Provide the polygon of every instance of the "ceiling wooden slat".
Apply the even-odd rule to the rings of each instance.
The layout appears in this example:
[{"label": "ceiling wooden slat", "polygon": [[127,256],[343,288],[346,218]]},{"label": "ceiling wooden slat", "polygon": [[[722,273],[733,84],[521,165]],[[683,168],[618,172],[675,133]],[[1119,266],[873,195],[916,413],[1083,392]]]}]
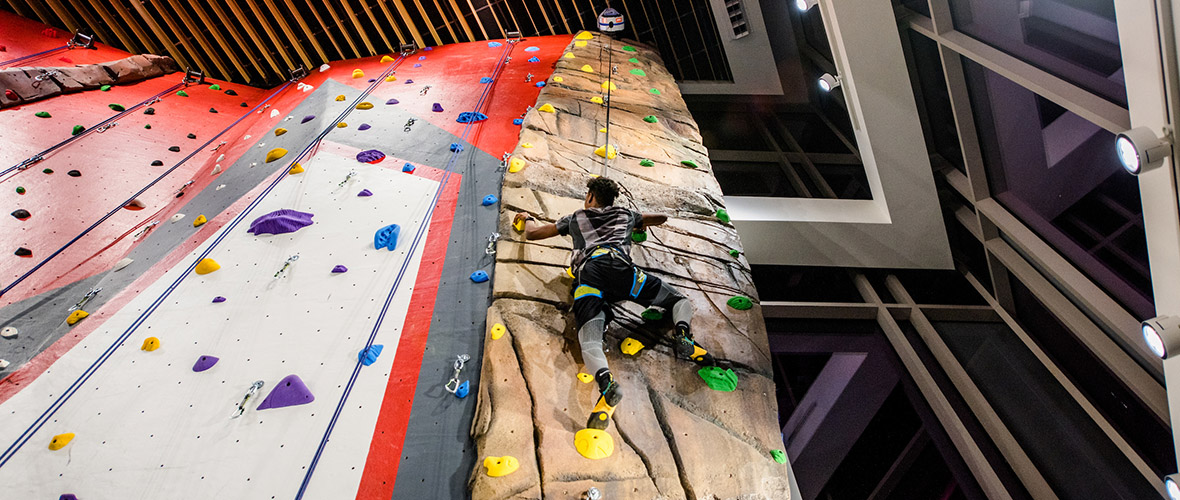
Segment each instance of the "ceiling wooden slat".
[{"label": "ceiling wooden slat", "polygon": [[168,29],[164,36],[169,36],[169,41],[171,41],[170,34],[175,34],[178,40],[173,44],[182,49],[187,53],[189,58],[195,63],[195,68],[205,71],[210,71],[212,67],[203,51],[195,49],[190,41],[185,37],[186,31],[181,29],[172,18],[162,4],[161,0],[151,0],[152,4],[156,11],[159,19],[163,20]]},{"label": "ceiling wooden slat", "polygon": [[[272,46],[279,54],[287,65],[286,69],[294,69],[297,65],[293,59],[288,55],[286,50],[282,50],[283,44],[270,25],[254,0],[245,0],[258,23],[266,34],[273,45]],[[296,50],[304,61],[307,66],[310,66],[310,61],[299,44],[294,44]]]},{"label": "ceiling wooden slat", "polygon": [[109,30],[106,24],[98,21],[86,7],[85,3],[81,1],[70,0],[66,0],[70,9],[77,13],[81,17],[85,27],[90,29],[97,39],[103,43],[109,45],[113,43],[117,37]]},{"label": "ceiling wooden slat", "polygon": [[[236,2],[230,0],[227,3],[231,11],[242,26],[259,51],[270,65],[276,74],[282,75],[283,71],[268,50],[270,47],[263,42],[258,34],[249,23],[249,22]],[[216,1],[210,3],[216,5]],[[290,63],[288,58],[288,65]]]},{"label": "ceiling wooden slat", "polygon": [[[326,54],[323,48],[316,38],[314,33],[307,24],[303,16],[299,15],[291,0],[283,0],[286,7],[296,20],[301,29],[306,33],[309,41],[319,56],[321,63],[331,60]],[[335,47],[335,41],[331,35],[329,30],[325,27],[324,31],[328,36]],[[342,53],[337,45],[336,50]],[[269,5],[273,0],[267,0]],[[317,18],[318,20],[318,13],[316,13]]]},{"label": "ceiling wooden slat", "polygon": [[366,47],[369,52],[364,56],[372,56],[378,54],[367,34],[365,29],[360,22],[350,4],[349,0],[339,0],[346,13],[355,27]]},{"label": "ceiling wooden slat", "polygon": [[[138,40],[128,34],[123,28],[123,23],[116,20],[105,7],[103,0],[89,0],[89,3],[102,20],[103,24],[110,28],[128,52],[141,52]],[[111,45],[110,40],[106,44]]]},{"label": "ceiling wooden slat", "polygon": [[13,11],[22,17],[32,19],[35,14],[31,15],[29,14],[30,10],[26,10],[27,6],[24,2],[16,0],[7,0],[7,2]]},{"label": "ceiling wooden slat", "polygon": [[[352,51],[354,58],[362,57],[361,53],[348,31],[345,29],[340,16],[332,6],[330,1],[321,2],[328,10],[333,22],[333,25],[339,27],[344,35]],[[314,8],[312,5],[312,0],[306,0],[310,8]],[[318,20],[318,13],[316,13],[317,18]]]},{"label": "ceiling wooden slat", "polygon": [[[385,17],[393,28],[400,43],[406,43],[407,38],[404,35],[394,18],[385,1],[378,0],[378,5],[382,11]],[[395,50],[395,52],[400,51],[400,45]]]},{"label": "ceiling wooden slat", "polygon": [[[266,57],[268,54],[264,51],[258,56],[253,55],[255,51],[239,31],[230,18],[220,6],[217,1],[211,1],[204,4],[213,10],[214,14],[221,22],[221,26],[225,27],[228,32],[244,55],[244,61],[259,61],[259,57],[272,61]],[[268,74],[263,66],[259,64],[255,64],[250,66],[261,78],[266,79]],[[272,67],[277,71],[277,66],[271,62]]]},{"label": "ceiling wooden slat", "polygon": [[376,30],[385,44],[385,49],[391,52],[397,51],[397,46],[393,45],[388,38],[381,24],[377,20],[372,11],[372,10],[367,1],[362,0],[361,4],[366,14],[369,19],[377,29]]},{"label": "ceiling wooden slat", "polygon": [[559,0],[555,0],[554,3],[557,9],[559,18],[560,18],[564,26],[567,33],[571,32],[570,27],[567,21]]},{"label": "ceiling wooden slat", "polygon": [[452,24],[449,20],[447,15],[442,6],[440,5],[438,0],[433,0],[434,5],[439,15],[442,19],[444,27],[446,28],[448,32],[451,36],[451,39],[457,42],[459,41],[458,37],[453,29]]},{"label": "ceiling wooden slat", "polygon": [[35,0],[26,3],[27,6],[31,7],[40,21],[45,24],[53,25],[57,24],[52,21],[56,18],[50,11],[46,9],[43,3]]},{"label": "ceiling wooden slat", "polygon": [[72,16],[69,9],[66,9],[64,5],[61,4],[60,0],[47,0],[47,2],[57,17],[63,21],[67,29],[71,32],[77,32],[81,26]]},{"label": "ceiling wooden slat", "polygon": [[451,6],[460,24],[460,25],[467,37],[468,42],[476,40],[474,34],[465,19],[464,13],[460,9],[455,0],[449,0]]},{"label": "ceiling wooden slat", "polygon": [[414,39],[418,47],[426,47],[424,40],[401,0],[392,0],[402,18],[409,28]]},{"label": "ceiling wooden slat", "polygon": [[251,74],[243,66],[236,53],[225,40],[220,31],[216,29],[211,19],[202,7],[201,3],[197,2],[191,6],[198,17],[205,25],[210,27],[210,32],[224,53],[230,58],[231,62],[248,84],[252,80]]},{"label": "ceiling wooden slat", "polygon": [[477,10],[472,4],[471,0],[466,0],[468,6],[480,30],[483,39],[485,40],[489,38],[487,32],[484,27]]},{"label": "ceiling wooden slat", "polygon": [[[297,51],[304,63],[305,69],[311,69],[314,64],[303,47],[299,39],[286,21],[281,11],[277,9],[273,0],[264,0],[264,3],[277,21],[280,28],[286,36],[291,44]],[[314,41],[309,32],[308,37]],[[317,48],[319,44],[315,44]]]},{"label": "ceiling wooden slat", "polygon": [[184,68],[191,68],[193,67],[171,40],[168,33],[162,29],[155,19],[143,4],[136,0],[131,1],[132,6],[140,15],[147,24],[149,28],[164,45],[168,55],[172,57]]},{"label": "ceiling wooden slat", "polygon": [[138,39],[146,48],[149,53],[162,54],[158,44],[155,40],[144,31],[140,23],[135,21],[134,16],[126,9],[121,0],[110,0],[110,5],[114,8],[116,12],[131,29]]},{"label": "ceiling wooden slat", "polygon": [[[228,74],[230,73],[220,55],[219,51],[215,50],[213,46],[205,37],[201,29],[186,12],[177,0],[168,0],[168,3],[191,35],[195,38],[203,53],[212,60],[213,66],[222,74]],[[161,5],[156,7],[161,10]],[[208,72],[208,67],[204,69]]]},{"label": "ceiling wooden slat", "polygon": [[426,11],[419,0],[414,0],[414,4],[417,6],[418,10],[425,22],[435,42],[435,45],[442,45],[442,42],[434,26],[434,23],[430,19]]}]

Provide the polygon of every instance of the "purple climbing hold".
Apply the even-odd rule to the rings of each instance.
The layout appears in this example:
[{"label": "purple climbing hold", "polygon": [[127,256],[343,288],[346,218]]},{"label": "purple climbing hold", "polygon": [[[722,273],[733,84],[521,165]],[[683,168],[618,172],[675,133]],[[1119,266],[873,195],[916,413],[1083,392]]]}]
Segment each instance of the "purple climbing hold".
[{"label": "purple climbing hold", "polygon": [[301,121],[301,123],[306,123],[316,118],[316,116],[314,115],[306,115]]},{"label": "purple climbing hold", "polygon": [[347,267],[346,267],[342,265],[335,265],[331,272],[334,273],[344,273],[348,271]]},{"label": "purple climbing hold", "polygon": [[392,98],[386,101],[386,105],[394,105],[399,103],[400,102],[399,100],[395,98]]},{"label": "purple climbing hold", "polygon": [[378,163],[385,158],[385,154],[378,150],[373,149],[371,150],[366,150],[358,153],[356,157],[357,161],[365,163],[374,164]]},{"label": "purple climbing hold", "polygon": [[363,190],[359,192],[357,196],[360,197],[365,197],[372,196],[372,192],[371,191],[367,189],[363,189]]},{"label": "purple climbing hold", "polygon": [[369,83],[376,82],[376,79],[369,79],[368,81]]},{"label": "purple climbing hold", "polygon": [[373,364],[381,353],[383,349],[383,345],[373,345],[361,350],[357,357],[364,366],[369,366]]},{"label": "purple climbing hold", "polygon": [[211,368],[219,361],[219,358],[211,355],[201,355],[193,366],[192,370],[195,372],[202,372]]},{"label": "purple climbing hold", "polygon": [[62,494],[59,498],[59,500],[78,500],[78,499],[75,494],[69,493],[65,494]]},{"label": "purple climbing hold", "polygon": [[396,248],[398,238],[400,231],[400,227],[396,224],[392,224],[381,228],[375,233],[374,245],[376,249],[386,248],[392,251]]},{"label": "purple climbing hold", "polygon": [[402,170],[403,172],[412,173],[413,173],[416,167],[410,163],[405,163]]},{"label": "purple climbing hold", "polygon": [[315,214],[286,209],[280,209],[256,218],[251,224],[248,232],[256,235],[269,234],[282,234],[294,232],[313,223],[312,218]]},{"label": "purple climbing hold", "polygon": [[277,408],[306,404],[312,402],[316,399],[304,382],[296,375],[292,374],[285,377],[276,385],[258,407],[258,410]]},{"label": "purple climbing hold", "polygon": [[358,130],[362,131],[370,129],[372,127],[368,124],[366,123],[362,123],[358,128]]},{"label": "purple climbing hold", "polygon": [[226,301],[227,300],[225,297],[221,296],[217,296],[211,301],[214,303],[222,303]]},{"label": "purple climbing hold", "polygon": [[423,55],[418,58],[419,61],[427,59],[425,58],[427,57]]},{"label": "purple climbing hold", "polygon": [[416,63],[412,66],[416,68],[423,66],[422,65],[421,63],[420,63]]},{"label": "purple climbing hold", "polygon": [[443,112],[444,110],[441,104],[436,102],[434,102],[432,107],[432,111],[435,112]]},{"label": "purple climbing hold", "polygon": [[432,47],[426,47],[421,50],[425,51],[432,51],[435,49]]},{"label": "purple climbing hold", "polygon": [[408,79],[403,83],[407,84],[411,84],[414,83],[412,79]]}]

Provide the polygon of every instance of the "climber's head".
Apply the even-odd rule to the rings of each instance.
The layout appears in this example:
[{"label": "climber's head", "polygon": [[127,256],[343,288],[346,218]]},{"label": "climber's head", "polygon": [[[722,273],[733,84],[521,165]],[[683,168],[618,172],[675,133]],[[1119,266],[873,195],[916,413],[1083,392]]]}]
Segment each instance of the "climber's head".
[{"label": "climber's head", "polygon": [[619,193],[619,185],[614,181],[604,177],[592,177],[587,184],[588,191],[585,200],[585,208],[602,208],[612,205],[616,197]]}]

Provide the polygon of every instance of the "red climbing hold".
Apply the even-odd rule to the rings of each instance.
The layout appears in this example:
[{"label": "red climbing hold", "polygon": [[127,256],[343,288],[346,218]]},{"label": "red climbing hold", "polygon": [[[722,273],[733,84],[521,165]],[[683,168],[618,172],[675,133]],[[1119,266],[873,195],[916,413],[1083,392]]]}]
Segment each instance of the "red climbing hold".
[{"label": "red climbing hold", "polygon": [[44,36],[50,38],[57,38],[58,34],[57,30],[53,28],[47,28],[41,31],[41,33]]},{"label": "red climbing hold", "polygon": [[19,100],[19,96],[11,89],[6,89],[5,91],[5,95],[6,99],[14,101]]}]

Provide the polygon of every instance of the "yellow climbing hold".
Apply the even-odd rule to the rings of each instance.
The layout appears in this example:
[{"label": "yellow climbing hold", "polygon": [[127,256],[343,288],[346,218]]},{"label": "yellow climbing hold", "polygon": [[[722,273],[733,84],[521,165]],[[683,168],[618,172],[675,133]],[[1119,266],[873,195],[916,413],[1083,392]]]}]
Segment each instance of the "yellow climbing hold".
[{"label": "yellow climbing hold", "polygon": [[366,110],[371,109],[374,107],[372,103],[365,101],[367,102],[362,102],[356,105],[356,109],[361,110]]},{"label": "yellow climbing hold", "polygon": [[611,91],[617,90],[617,85],[612,81],[605,81],[601,84],[601,88],[604,90],[608,90],[608,86]]},{"label": "yellow climbing hold", "polygon": [[644,344],[634,338],[628,337],[621,343],[621,351],[627,355],[636,355],[645,347]]},{"label": "yellow climbing hold", "polygon": [[595,460],[605,458],[611,456],[614,450],[614,444],[611,435],[602,430],[587,428],[579,431],[575,434],[574,443],[577,450],[582,456],[588,459]]},{"label": "yellow climbing hold", "polygon": [[66,321],[68,325],[73,325],[80,321],[89,315],[86,311],[80,310],[76,310],[68,316]]},{"label": "yellow climbing hold", "polygon": [[280,136],[288,132],[288,130],[280,127],[281,128],[276,128],[274,132],[275,136]]},{"label": "yellow climbing hold", "polygon": [[267,153],[266,159],[266,163],[269,163],[275,161],[284,157],[288,152],[285,148],[276,148]]},{"label": "yellow climbing hold", "polygon": [[524,142],[519,145],[523,148],[533,148],[533,146],[531,143],[527,142]]},{"label": "yellow climbing hold", "polygon": [[195,269],[195,272],[200,275],[208,274],[220,269],[220,265],[214,260],[210,258],[205,258],[198,263]]},{"label": "yellow climbing hold", "polygon": [[206,223],[207,221],[207,217],[202,214],[196,217],[193,221],[193,227],[198,227]]},{"label": "yellow climbing hold", "polygon": [[49,449],[55,451],[63,448],[70,443],[75,436],[75,433],[64,433],[54,436],[51,440],[48,446]]},{"label": "yellow climbing hold", "polygon": [[605,145],[597,148],[594,152],[597,156],[602,157],[609,159],[614,159],[617,154],[616,148],[612,145]]},{"label": "yellow climbing hold", "polygon": [[338,128],[345,128],[348,126],[346,122],[340,122],[336,124],[337,129]]},{"label": "yellow climbing hold", "polygon": [[160,342],[158,338],[154,337],[147,337],[144,341],[141,347],[141,350],[150,352],[155,350],[160,347]]},{"label": "yellow climbing hold", "polygon": [[342,95],[338,95],[335,99],[337,101],[344,101],[347,99],[346,96]]},{"label": "yellow climbing hold", "polygon": [[572,271],[572,267],[568,267],[563,271],[565,271],[565,275],[572,279],[576,278],[575,277]]},{"label": "yellow climbing hold", "polygon": [[514,220],[512,227],[515,231],[519,233],[523,233],[525,229],[525,220],[521,219],[522,220]]},{"label": "yellow climbing hold", "polygon": [[395,61],[393,60],[395,59],[388,55],[384,55],[380,61],[380,63],[387,63]]},{"label": "yellow climbing hold", "polygon": [[523,159],[514,157],[509,162],[508,172],[513,173],[519,172],[521,170],[526,166],[526,162]]},{"label": "yellow climbing hold", "polygon": [[595,96],[591,98],[591,102],[599,104],[603,104],[604,102],[603,98],[599,96]]},{"label": "yellow climbing hold", "polygon": [[572,52],[568,52],[563,55],[563,58],[569,59],[573,59],[576,57],[575,56]]},{"label": "yellow climbing hold", "polygon": [[588,46],[587,45],[587,42],[583,41],[575,41],[574,43],[575,47],[579,47],[579,48]]},{"label": "yellow climbing hold", "polygon": [[390,75],[385,78],[386,83],[387,82],[391,82],[396,81],[396,76],[392,75]]},{"label": "yellow climbing hold", "polygon": [[593,36],[591,32],[587,31],[583,31],[579,33],[579,34],[575,36],[575,40],[592,40]]},{"label": "yellow climbing hold", "polygon": [[594,376],[583,372],[581,372],[576,375],[583,383],[590,383],[594,381]]},{"label": "yellow climbing hold", "polygon": [[588,65],[584,65],[579,69],[584,72],[588,73],[592,73],[595,71],[594,70],[591,66],[587,64]]},{"label": "yellow climbing hold", "polygon": [[296,163],[289,169],[288,174],[291,175],[302,173],[306,170],[299,164],[301,163]]},{"label": "yellow climbing hold", "polygon": [[555,113],[555,109],[551,104],[547,103],[546,103],[537,108],[539,112],[542,112]]},{"label": "yellow climbing hold", "polygon": [[495,323],[491,329],[490,333],[493,340],[497,340],[502,337],[507,330],[505,326],[500,323]]},{"label": "yellow climbing hold", "polygon": [[364,77],[364,72],[360,69],[354,69],[352,73],[352,78],[356,79]]},{"label": "yellow climbing hold", "polygon": [[553,82],[560,83],[564,81],[563,77],[559,76],[555,76],[552,80]]},{"label": "yellow climbing hold", "polygon": [[515,457],[509,456],[501,457],[486,457],[483,464],[487,470],[487,475],[491,477],[499,477],[507,475],[515,471],[519,468],[519,462]]},{"label": "yellow climbing hold", "polygon": [[600,128],[599,131],[601,133],[606,133],[607,131],[608,130],[604,127],[605,128]]}]

